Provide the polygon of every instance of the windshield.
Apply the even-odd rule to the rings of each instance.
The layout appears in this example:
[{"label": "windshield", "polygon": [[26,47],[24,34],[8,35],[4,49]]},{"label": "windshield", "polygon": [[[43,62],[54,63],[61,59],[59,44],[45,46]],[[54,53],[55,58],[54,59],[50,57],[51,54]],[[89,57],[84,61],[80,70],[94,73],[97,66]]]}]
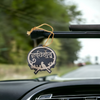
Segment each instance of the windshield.
[{"label": "windshield", "polygon": [[[93,79],[100,78],[100,56],[100,46],[99,48],[100,39],[98,38],[56,38],[55,36],[48,41],[47,40],[48,36],[47,38],[43,38],[43,37],[31,39],[31,37],[26,34],[28,30],[29,31],[34,27],[38,26],[44,23],[46,23],[53,27],[54,31],[58,31],[62,34],[63,31],[69,32],[69,25],[82,25],[80,24],[88,25],[86,24],[92,25],[99,24],[100,26],[100,12],[99,14],[100,5],[99,7],[100,1],[98,0],[70,0],[34,0],[36,1],[28,0],[12,0],[8,1],[6,0],[2,0],[4,1],[0,1],[0,22],[1,26],[0,31],[0,80],[6,80],[27,79],[34,79],[40,77],[53,75],[47,79],[52,80],[60,80],[87,79]],[[46,70],[38,71],[36,73],[36,69],[31,69],[29,64],[27,60],[29,52],[34,48],[40,45],[46,44],[46,40],[47,41],[47,45],[50,44],[48,47],[52,49],[56,54],[57,57],[56,62],[51,68],[52,69],[46,69],[44,61],[49,62],[45,60],[42,61],[41,66],[34,66],[41,70],[44,65],[45,69]],[[41,28],[51,31],[51,30],[48,26],[44,26]],[[45,53],[46,53],[51,51],[45,51]],[[51,62],[47,64],[49,65],[53,62]],[[41,56],[45,57],[41,54],[39,57]],[[54,57],[49,55],[48,57]],[[35,62],[34,58],[32,62]],[[37,53],[39,53],[38,50]]]}]

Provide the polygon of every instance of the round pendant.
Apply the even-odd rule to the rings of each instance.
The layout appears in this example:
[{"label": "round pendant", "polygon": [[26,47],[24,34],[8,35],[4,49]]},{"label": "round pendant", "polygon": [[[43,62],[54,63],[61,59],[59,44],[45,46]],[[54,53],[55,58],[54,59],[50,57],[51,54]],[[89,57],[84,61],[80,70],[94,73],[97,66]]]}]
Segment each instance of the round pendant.
[{"label": "round pendant", "polygon": [[28,62],[28,64],[31,70],[33,70],[34,68],[35,72],[33,73],[37,74],[39,70],[40,71],[49,71],[47,72],[51,73],[51,68],[55,68],[54,67],[56,63],[56,55],[54,51],[50,48],[48,47],[39,46],[37,47],[32,49],[29,53],[27,58]]}]

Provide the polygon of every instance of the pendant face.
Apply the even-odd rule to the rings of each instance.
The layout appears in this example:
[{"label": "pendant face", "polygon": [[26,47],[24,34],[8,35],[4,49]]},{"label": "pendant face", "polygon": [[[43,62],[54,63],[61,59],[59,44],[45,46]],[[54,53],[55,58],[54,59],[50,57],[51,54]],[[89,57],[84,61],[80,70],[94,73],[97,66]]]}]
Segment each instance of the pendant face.
[{"label": "pendant face", "polygon": [[37,74],[39,70],[40,71],[49,71],[47,72],[51,73],[51,68],[55,68],[54,67],[56,63],[56,55],[54,51],[50,48],[48,47],[39,46],[34,48],[29,52],[27,59],[28,60],[28,64],[31,70],[33,70],[34,68],[35,72],[33,73]]}]

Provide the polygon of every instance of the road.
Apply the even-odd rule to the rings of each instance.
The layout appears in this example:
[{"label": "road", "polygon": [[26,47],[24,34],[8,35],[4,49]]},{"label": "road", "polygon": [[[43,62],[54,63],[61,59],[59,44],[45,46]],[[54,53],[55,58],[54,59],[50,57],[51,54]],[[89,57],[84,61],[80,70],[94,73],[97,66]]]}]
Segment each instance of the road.
[{"label": "road", "polygon": [[84,66],[77,69],[69,73],[62,76],[64,78],[85,78],[88,77],[86,78],[92,77],[96,78],[94,77],[99,78],[100,78],[100,65],[86,65],[88,66]]}]

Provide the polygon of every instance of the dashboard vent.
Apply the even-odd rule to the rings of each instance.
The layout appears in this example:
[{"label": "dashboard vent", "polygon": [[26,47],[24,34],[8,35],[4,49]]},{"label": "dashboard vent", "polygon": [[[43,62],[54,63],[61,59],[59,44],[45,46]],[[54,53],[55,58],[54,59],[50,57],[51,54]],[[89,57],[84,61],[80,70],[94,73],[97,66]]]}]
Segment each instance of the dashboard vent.
[{"label": "dashboard vent", "polygon": [[66,95],[68,96],[65,95],[62,95],[54,96],[51,94],[44,94],[46,95],[42,95],[35,99],[36,100],[100,100],[100,96],[72,96],[74,95],[71,96]]}]

